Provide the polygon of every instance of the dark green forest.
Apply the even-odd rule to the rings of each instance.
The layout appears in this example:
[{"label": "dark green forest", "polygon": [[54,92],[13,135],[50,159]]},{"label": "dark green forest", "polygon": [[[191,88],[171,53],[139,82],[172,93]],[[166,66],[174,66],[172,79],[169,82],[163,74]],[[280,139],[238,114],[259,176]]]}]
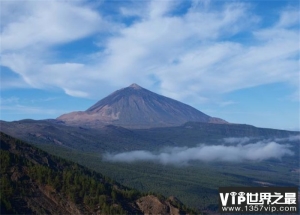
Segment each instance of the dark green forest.
[{"label": "dark green forest", "polygon": [[[49,154],[41,150],[9,136],[5,134],[1,133],[1,161],[0,189],[1,207],[1,214],[16,214],[23,213],[30,214],[34,213],[43,214],[61,214],[67,212],[79,211],[81,213],[118,214],[140,214],[141,210],[135,205],[135,201],[142,197],[153,193],[143,193],[121,185],[111,179],[77,164]],[[183,212],[195,213],[179,202],[172,202],[173,205]],[[47,201],[57,203],[49,207],[45,206]],[[155,195],[162,201],[167,201],[163,196]],[[38,198],[38,201],[33,200]]]}]

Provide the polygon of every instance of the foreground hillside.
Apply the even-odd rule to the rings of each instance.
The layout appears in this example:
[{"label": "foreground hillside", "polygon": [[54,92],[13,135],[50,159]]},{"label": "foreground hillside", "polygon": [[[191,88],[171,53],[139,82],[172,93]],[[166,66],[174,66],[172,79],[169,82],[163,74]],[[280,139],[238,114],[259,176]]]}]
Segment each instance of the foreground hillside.
[{"label": "foreground hillside", "polygon": [[168,200],[160,196],[142,194],[135,190],[130,189],[119,184],[100,174],[89,170],[75,163],[56,157],[1,132],[0,134],[1,144],[1,173],[0,177],[1,183],[1,214],[16,214],[20,213],[31,214],[134,214],[181,214],[192,213],[175,198],[171,196]]}]

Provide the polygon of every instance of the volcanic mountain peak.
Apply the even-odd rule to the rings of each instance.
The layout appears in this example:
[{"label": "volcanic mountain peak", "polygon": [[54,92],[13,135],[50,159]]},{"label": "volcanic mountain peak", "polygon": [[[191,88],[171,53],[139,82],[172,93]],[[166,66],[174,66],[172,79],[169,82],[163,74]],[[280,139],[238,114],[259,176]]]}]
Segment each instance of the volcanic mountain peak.
[{"label": "volcanic mountain peak", "polygon": [[128,87],[135,89],[141,89],[143,88],[135,83],[132,84]]},{"label": "volcanic mountain peak", "polygon": [[85,111],[74,112],[60,116],[58,120],[64,121],[66,124],[93,127],[101,127],[109,124],[131,128],[142,128],[159,127],[178,126],[186,122],[191,121],[213,123],[226,123],[226,121],[209,116],[190,106],[170,98],[159,95],[141,87],[137,84],[133,84],[128,87],[118,90],[101,100]]}]

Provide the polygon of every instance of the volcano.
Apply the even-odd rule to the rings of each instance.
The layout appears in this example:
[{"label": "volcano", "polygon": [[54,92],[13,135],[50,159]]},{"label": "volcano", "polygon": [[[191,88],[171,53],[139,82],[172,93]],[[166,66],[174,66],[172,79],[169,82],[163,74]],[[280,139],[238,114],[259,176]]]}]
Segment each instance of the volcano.
[{"label": "volcano", "polygon": [[155,93],[143,88],[136,84],[133,84],[128,87],[116,91],[101,100],[89,108],[85,111],[78,111],[65,114],[57,118],[57,120],[61,121],[68,125],[81,126],[95,128],[110,125],[121,126],[127,128],[141,128],[164,127],[178,126],[190,121],[196,122],[215,123],[228,123],[224,120],[209,116],[194,108],[188,105],[167,97]]}]

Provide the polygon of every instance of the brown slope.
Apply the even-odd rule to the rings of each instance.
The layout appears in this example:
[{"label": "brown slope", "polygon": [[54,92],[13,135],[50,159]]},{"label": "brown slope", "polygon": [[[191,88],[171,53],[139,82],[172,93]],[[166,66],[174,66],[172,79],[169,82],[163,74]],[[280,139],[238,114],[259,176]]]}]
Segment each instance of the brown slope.
[{"label": "brown slope", "polygon": [[160,127],[177,126],[189,121],[220,123],[226,123],[226,121],[209,116],[190,106],[167,97],[159,95],[141,87],[136,84],[133,84],[128,87],[119,90],[111,94],[94,105],[85,111],[74,112],[62,115],[56,119],[60,120],[71,125],[83,125],[91,127],[98,127],[107,124],[111,124],[131,128],[141,128]]}]

